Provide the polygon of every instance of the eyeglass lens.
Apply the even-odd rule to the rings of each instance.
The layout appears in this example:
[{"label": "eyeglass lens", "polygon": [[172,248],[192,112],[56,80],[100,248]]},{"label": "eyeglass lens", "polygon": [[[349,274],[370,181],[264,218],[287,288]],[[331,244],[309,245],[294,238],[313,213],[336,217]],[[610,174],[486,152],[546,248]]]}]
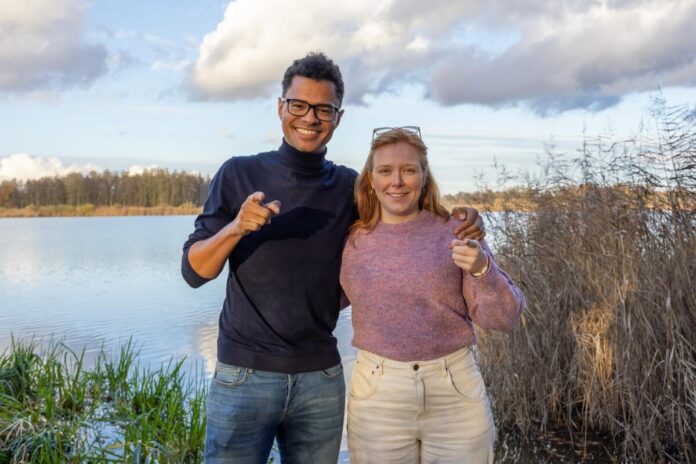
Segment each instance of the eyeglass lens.
[{"label": "eyeglass lens", "polygon": [[301,100],[287,99],[288,109],[289,113],[295,116],[305,116],[312,108],[316,117],[320,120],[327,122],[333,121],[337,112],[336,108],[329,105],[317,104],[319,105],[313,105]]}]

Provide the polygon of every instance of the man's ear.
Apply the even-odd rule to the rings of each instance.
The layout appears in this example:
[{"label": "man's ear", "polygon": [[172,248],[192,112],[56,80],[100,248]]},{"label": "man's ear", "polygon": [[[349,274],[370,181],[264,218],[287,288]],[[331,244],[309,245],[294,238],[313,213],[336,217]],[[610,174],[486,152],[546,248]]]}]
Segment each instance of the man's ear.
[{"label": "man's ear", "polygon": [[278,99],[278,115],[280,119],[282,119],[282,115],[284,103],[284,102],[281,96]]},{"label": "man's ear", "polygon": [[335,126],[337,128],[340,123],[341,119],[344,113],[344,111],[342,108],[338,113],[336,117]]}]

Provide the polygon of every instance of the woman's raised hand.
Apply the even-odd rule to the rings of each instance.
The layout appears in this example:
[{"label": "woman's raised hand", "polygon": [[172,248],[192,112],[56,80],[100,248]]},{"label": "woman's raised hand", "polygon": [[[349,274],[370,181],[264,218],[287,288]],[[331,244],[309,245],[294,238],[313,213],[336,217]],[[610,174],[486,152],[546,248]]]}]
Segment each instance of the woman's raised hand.
[{"label": "woman's raised hand", "polygon": [[487,268],[488,262],[488,255],[481,247],[479,241],[470,239],[459,240],[455,239],[450,243],[449,247],[452,251],[452,258],[455,264],[463,270],[473,274],[477,274],[481,273]]}]

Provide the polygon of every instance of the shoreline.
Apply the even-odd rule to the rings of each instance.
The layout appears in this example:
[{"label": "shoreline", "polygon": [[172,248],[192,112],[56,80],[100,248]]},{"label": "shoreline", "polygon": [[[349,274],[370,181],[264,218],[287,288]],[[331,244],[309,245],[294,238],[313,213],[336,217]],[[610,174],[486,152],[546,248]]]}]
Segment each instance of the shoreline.
[{"label": "shoreline", "polygon": [[[126,206],[122,205],[110,206],[96,206],[88,204],[79,206],[57,205],[35,206],[31,205],[23,208],[0,208],[0,219],[7,218],[65,217],[99,217],[122,216],[159,216],[182,215],[199,215],[203,208],[190,205],[172,206],[167,205],[153,206]],[[450,210],[456,206],[467,206],[476,208],[479,212],[500,212],[510,209],[510,205],[489,205],[474,203],[463,203],[459,204],[443,201],[443,206]],[[518,207],[516,211],[530,212],[529,208]]]},{"label": "shoreline", "polygon": [[143,207],[145,206],[126,206],[122,205],[106,206],[96,206],[88,204],[79,206],[58,205],[42,206],[28,206],[24,208],[0,208],[0,219],[5,218],[61,217],[98,217],[121,216],[158,216],[181,215],[198,215],[203,208],[190,205],[172,206],[166,205]]}]

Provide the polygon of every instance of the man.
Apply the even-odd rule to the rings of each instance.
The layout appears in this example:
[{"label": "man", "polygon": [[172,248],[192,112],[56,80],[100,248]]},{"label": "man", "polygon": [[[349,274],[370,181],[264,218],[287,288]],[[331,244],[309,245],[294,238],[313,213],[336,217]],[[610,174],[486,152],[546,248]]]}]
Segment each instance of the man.
[{"label": "man", "polygon": [[[228,159],[213,178],[203,213],[196,220],[195,229],[184,246],[182,276],[195,288],[216,277],[229,260],[226,297],[219,321],[217,364],[207,403],[206,464],[222,462],[265,464],[276,437],[283,464],[336,463],[342,434],[345,388],[341,362],[332,332],[338,319],[341,293],[338,281],[341,254],[348,227],[356,219],[352,192],[357,172],[326,160],[326,146],[344,114],[341,107],[344,90],[340,69],[322,53],[311,53],[295,62],[285,71],[278,108],[284,139],[278,151]],[[483,232],[474,210],[460,231],[479,239]]]}]

